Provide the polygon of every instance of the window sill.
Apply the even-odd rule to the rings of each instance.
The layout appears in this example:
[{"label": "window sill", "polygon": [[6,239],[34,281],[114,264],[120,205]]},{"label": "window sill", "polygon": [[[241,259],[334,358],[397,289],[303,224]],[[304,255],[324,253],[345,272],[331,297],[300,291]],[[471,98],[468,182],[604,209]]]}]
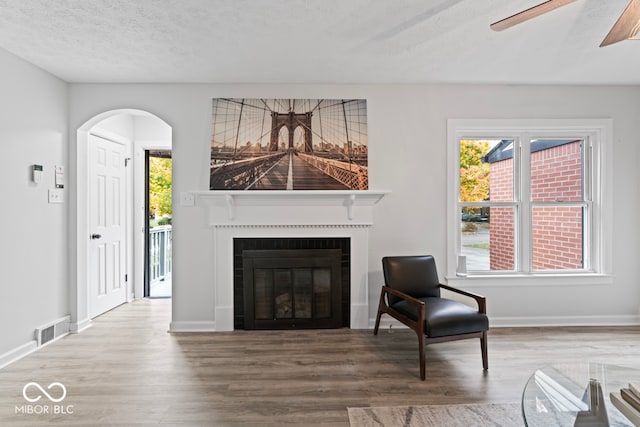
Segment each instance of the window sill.
[{"label": "window sill", "polygon": [[512,287],[533,286],[537,287],[542,286],[592,286],[609,285],[613,284],[614,278],[613,274],[588,274],[504,274],[472,275],[464,276],[450,275],[446,276],[447,283],[452,286],[457,286],[466,288],[483,287]]}]

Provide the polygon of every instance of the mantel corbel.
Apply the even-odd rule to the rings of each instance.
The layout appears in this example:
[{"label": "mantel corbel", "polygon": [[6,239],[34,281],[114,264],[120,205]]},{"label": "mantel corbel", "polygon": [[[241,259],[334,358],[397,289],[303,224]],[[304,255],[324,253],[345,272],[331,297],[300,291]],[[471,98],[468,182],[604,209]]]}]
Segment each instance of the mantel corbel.
[{"label": "mantel corbel", "polygon": [[235,201],[233,195],[229,194],[225,194],[225,198],[227,206],[228,216],[229,220],[234,220],[235,218]]}]

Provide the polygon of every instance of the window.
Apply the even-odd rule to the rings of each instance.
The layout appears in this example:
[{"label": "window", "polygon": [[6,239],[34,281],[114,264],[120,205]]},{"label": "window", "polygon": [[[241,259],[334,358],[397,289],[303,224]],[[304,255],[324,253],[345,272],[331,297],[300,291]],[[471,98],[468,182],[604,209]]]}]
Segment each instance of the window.
[{"label": "window", "polygon": [[448,276],[482,277],[489,275],[554,276],[599,275],[608,273],[610,245],[608,241],[610,222],[610,197],[605,190],[609,184],[605,172],[607,165],[606,144],[610,139],[611,125],[609,120],[474,121],[450,120],[449,125],[449,225]]}]

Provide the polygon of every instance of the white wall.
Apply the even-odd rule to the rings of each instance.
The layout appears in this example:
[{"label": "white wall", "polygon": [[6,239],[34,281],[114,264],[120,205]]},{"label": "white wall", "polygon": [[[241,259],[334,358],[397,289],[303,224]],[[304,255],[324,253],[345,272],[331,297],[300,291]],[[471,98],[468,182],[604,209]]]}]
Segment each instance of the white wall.
[{"label": "white wall", "polygon": [[[35,328],[69,314],[68,296],[67,219],[68,203],[48,204],[48,190],[54,188],[54,166],[68,166],[68,136],[67,132],[68,106],[68,89],[66,83],[0,49],[0,159],[0,187],[3,191],[0,206],[0,272],[2,279],[0,286],[0,366],[11,358],[10,351],[20,348],[25,351],[32,348]],[[35,163],[44,167],[42,183],[36,185],[31,180],[31,167]],[[68,184],[64,191],[65,198],[69,196]]]},{"label": "white wall", "polygon": [[[446,250],[446,120],[451,118],[612,118],[614,125],[614,275],[613,286],[528,287],[513,283],[513,287],[489,287],[473,289],[487,296],[490,316],[495,319],[523,319],[528,323],[544,323],[549,319],[592,319],[594,323],[607,323],[619,319],[637,321],[640,304],[640,288],[637,282],[639,247],[634,236],[639,236],[638,211],[638,137],[640,133],[640,87],[421,85],[106,85],[75,84],[70,86],[70,134],[89,118],[104,111],[120,108],[137,108],[151,112],[167,122],[173,128],[173,199],[180,191],[207,190],[209,146],[212,97],[315,98],[367,98],[368,111],[370,188],[392,190],[375,208],[375,223],[370,236],[370,317],[374,317],[379,287],[382,282],[380,259],[383,255],[429,253],[435,255],[444,274]],[[206,225],[202,209],[175,205],[174,209],[173,320],[183,322],[212,322],[214,304],[211,232]],[[84,148],[71,142],[70,156],[83,155]]]}]

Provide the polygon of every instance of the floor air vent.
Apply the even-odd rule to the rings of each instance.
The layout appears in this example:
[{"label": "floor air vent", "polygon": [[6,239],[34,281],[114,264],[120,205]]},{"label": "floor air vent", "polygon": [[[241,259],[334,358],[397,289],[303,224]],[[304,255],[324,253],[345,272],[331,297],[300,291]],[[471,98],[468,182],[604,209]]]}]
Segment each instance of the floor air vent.
[{"label": "floor air vent", "polygon": [[55,321],[47,324],[41,327],[36,329],[35,333],[35,337],[37,341],[37,346],[39,347],[48,343],[69,333],[69,329],[70,317],[66,316]]},{"label": "floor air vent", "polygon": [[43,345],[53,340],[54,339],[55,325],[52,325],[44,329],[40,330],[39,343],[37,344],[42,345]]}]

